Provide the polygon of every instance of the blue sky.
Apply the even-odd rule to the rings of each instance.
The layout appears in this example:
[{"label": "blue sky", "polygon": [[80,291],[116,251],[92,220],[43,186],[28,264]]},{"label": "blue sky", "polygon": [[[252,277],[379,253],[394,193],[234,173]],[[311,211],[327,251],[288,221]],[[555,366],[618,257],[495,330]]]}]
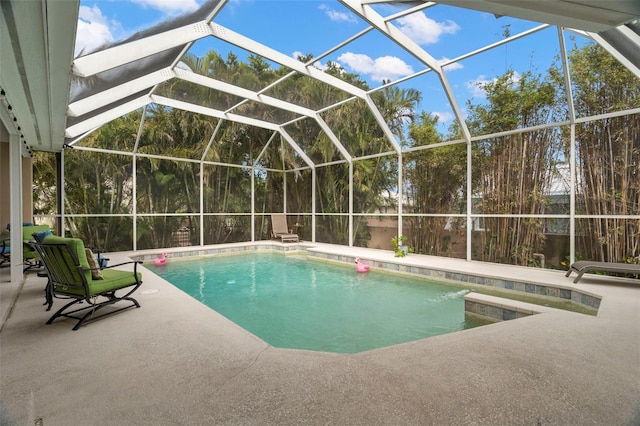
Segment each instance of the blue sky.
[{"label": "blue sky", "polygon": [[[216,18],[215,22],[292,57],[301,54],[311,54],[316,57],[369,26],[335,0],[231,0]],[[447,6],[438,5],[393,21],[397,27],[438,61],[446,61],[503,39],[507,32],[513,35],[538,26],[540,24],[506,17],[498,18],[491,14],[474,12]],[[477,87],[477,82],[490,81],[511,68],[517,77],[533,67],[534,71],[544,73],[559,52],[556,28],[552,27],[509,45],[495,48],[490,51],[447,67],[446,75],[456,94],[456,99],[462,108],[469,98],[481,103],[484,93]],[[93,49],[105,42],[120,40],[142,29],[181,13],[196,9],[203,0],[93,0],[81,2],[76,51]],[[320,68],[329,60],[337,62],[348,71],[360,74],[373,88],[379,86],[383,80],[396,80],[424,69],[423,64],[384,36],[374,31],[340,49],[318,63]],[[453,120],[453,114],[436,73],[428,73],[400,85],[419,89],[423,95],[422,108],[438,115],[443,125]],[[232,47],[210,37],[195,44],[192,52],[198,54],[214,48],[224,57]],[[378,5],[373,7],[385,17],[401,10],[390,6]],[[248,53],[233,51],[242,60]]]}]

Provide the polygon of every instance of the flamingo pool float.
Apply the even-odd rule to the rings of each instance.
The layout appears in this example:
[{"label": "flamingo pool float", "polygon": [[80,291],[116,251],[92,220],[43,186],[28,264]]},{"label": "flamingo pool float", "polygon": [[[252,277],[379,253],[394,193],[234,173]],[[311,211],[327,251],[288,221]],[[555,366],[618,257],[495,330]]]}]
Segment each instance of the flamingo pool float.
[{"label": "flamingo pool float", "polygon": [[360,258],[357,258],[355,259],[356,263],[356,271],[359,272],[366,272],[370,269],[370,265],[367,265],[362,263]]},{"label": "flamingo pool float", "polygon": [[154,264],[157,266],[161,266],[166,264],[167,262],[166,254],[164,251],[162,254],[162,257],[154,259]]}]

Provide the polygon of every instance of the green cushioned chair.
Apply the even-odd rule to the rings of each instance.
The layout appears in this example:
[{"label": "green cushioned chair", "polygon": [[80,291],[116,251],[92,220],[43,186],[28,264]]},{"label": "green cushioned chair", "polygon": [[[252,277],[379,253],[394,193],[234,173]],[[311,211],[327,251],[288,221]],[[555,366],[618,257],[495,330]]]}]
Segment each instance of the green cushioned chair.
[{"label": "green cushioned chair", "polygon": [[11,249],[10,244],[10,236],[8,232],[2,232],[0,235],[0,265],[2,265],[9,262],[10,260]]},{"label": "green cushioned chair", "polygon": [[32,243],[34,240],[33,234],[40,232],[50,231],[49,225],[23,225],[22,229],[23,239],[23,255],[25,268],[24,271],[34,268],[38,268],[42,266],[37,251],[32,247]]},{"label": "green cushioned chair", "polygon": [[[30,244],[35,248],[47,271],[49,278],[48,293],[51,297],[73,299],[56,312],[46,323],[51,324],[55,319],[62,316],[79,320],[72,330],[76,330],[84,324],[132,307],[140,307],[139,303],[130,296],[142,283],[141,273],[137,272],[137,266],[139,262],[131,261],[110,266],[102,269],[95,267],[90,267],[82,240],[75,238],[67,238],[51,235],[44,238],[42,243],[35,242]],[[115,309],[100,310],[121,301],[127,301],[126,306]],[[127,271],[111,269],[125,264],[133,264],[133,271]],[[66,310],[84,301],[88,304],[84,307],[68,311]],[[94,279],[92,272],[99,271],[103,279]],[[118,290],[125,294],[116,296]]]}]

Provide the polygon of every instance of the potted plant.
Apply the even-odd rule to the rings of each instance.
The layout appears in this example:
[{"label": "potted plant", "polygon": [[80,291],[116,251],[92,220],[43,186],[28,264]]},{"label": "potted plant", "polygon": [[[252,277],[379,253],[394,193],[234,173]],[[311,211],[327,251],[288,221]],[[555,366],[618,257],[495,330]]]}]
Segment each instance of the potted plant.
[{"label": "potted plant", "polygon": [[403,235],[399,235],[392,238],[391,242],[393,243],[394,249],[395,257],[404,257],[410,252],[410,248],[403,243],[406,241],[407,237]]}]

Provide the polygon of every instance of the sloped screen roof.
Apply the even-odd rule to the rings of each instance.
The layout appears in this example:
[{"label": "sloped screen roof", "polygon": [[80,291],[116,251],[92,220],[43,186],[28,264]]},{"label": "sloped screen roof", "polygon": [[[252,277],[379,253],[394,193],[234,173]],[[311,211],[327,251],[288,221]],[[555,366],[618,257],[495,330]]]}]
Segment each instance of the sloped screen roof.
[{"label": "sloped screen roof", "polygon": [[[3,43],[1,86],[13,92],[13,112],[22,122],[22,131],[34,148],[53,151],[61,150],[64,143],[72,144],[109,121],[150,104],[160,104],[170,108],[182,108],[221,119],[281,132],[288,123],[311,118],[335,145],[341,142],[321,117],[345,102],[362,101],[371,111],[392,148],[400,150],[402,135],[382,115],[384,105],[376,104],[375,93],[386,89],[413,87],[421,93],[423,110],[438,117],[443,125],[457,121],[466,140],[471,137],[464,120],[465,89],[484,78],[489,79],[513,65],[516,55],[527,56],[545,69],[554,55],[562,57],[562,47],[571,37],[598,42],[640,78],[638,53],[640,45],[636,20],[640,14],[640,5],[633,1],[602,2],[574,1],[504,1],[482,0],[474,2],[444,0],[440,2],[398,1],[258,2],[193,0],[194,8],[168,14],[121,29],[125,36],[79,52],[68,70],[69,41],[75,36],[77,46],[82,44],[84,35],[67,24],[78,15],[69,12],[73,2],[52,2],[44,9],[22,1],[2,2],[3,22]],[[212,50],[227,60],[236,60],[269,70],[270,80],[247,81],[194,67]],[[303,96],[288,92],[288,79],[312,79],[327,91],[334,91],[332,98]],[[99,11],[111,2],[76,2],[81,14],[78,23],[84,22],[83,10]],[[132,2],[128,22],[144,18]],[[51,28],[48,38],[26,28]],[[486,66],[499,63],[499,50],[504,50],[504,67]],[[532,49],[523,41],[537,38],[538,49]],[[198,92],[209,93],[207,100],[198,97]],[[106,25],[117,17],[103,16]],[[41,84],[50,88],[35,90]],[[115,2],[122,8],[129,3]],[[468,70],[478,68],[472,76]]]}]

